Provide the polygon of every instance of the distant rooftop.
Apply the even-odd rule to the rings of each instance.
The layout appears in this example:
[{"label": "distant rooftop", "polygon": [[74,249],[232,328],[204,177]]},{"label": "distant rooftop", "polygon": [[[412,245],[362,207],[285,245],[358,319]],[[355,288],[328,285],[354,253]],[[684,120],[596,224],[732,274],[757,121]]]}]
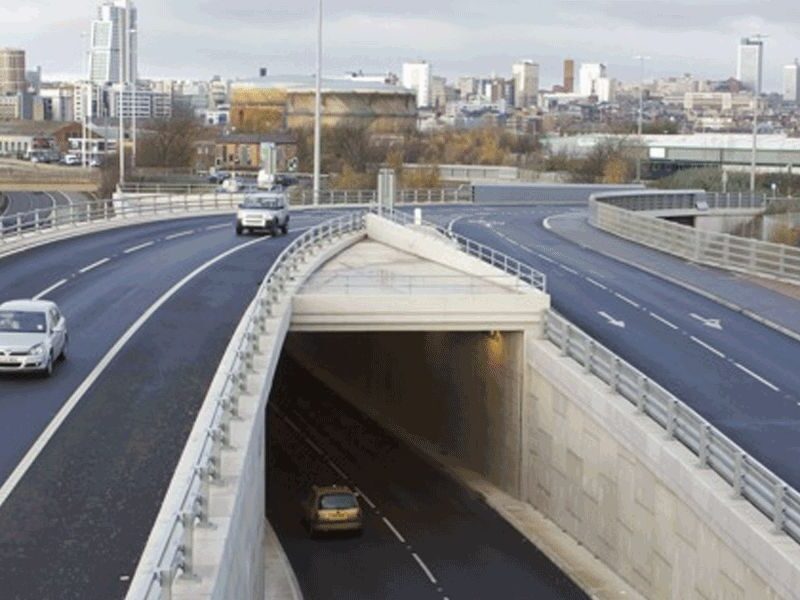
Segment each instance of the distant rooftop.
[{"label": "distant rooftop", "polygon": [[[379,82],[356,80],[349,78],[322,78],[322,93],[347,92],[377,94],[415,94],[415,92],[406,88]],[[306,93],[315,91],[315,76],[290,75],[288,76],[269,76],[233,82],[231,86],[233,90],[253,87],[269,89],[277,88]]]},{"label": "distant rooftop", "polygon": [[4,135],[35,136],[39,135],[46,136],[51,136],[71,126],[77,125],[77,123],[71,122],[45,121],[16,120],[10,121],[0,122],[0,135]]}]

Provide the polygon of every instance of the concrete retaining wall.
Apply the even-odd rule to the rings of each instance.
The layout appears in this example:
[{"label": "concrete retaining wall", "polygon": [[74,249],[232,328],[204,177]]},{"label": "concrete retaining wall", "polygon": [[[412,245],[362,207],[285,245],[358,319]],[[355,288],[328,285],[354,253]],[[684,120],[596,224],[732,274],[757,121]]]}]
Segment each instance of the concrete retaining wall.
[{"label": "concrete retaining wall", "polygon": [[492,205],[497,204],[518,204],[564,202],[575,203],[573,202],[588,203],[589,197],[594,194],[619,191],[644,190],[644,185],[559,184],[531,184],[520,183],[516,184],[479,184],[473,185],[474,204]]}]

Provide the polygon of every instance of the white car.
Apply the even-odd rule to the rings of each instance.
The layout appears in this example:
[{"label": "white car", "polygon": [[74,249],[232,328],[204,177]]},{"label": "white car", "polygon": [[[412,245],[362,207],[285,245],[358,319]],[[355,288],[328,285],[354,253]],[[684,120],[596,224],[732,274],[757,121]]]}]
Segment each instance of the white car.
[{"label": "white car", "polygon": [[20,373],[27,372],[37,372],[47,376],[52,375],[55,362],[66,357],[68,338],[66,320],[55,303],[43,300],[16,300],[0,304],[0,372]]},{"label": "white car", "polygon": [[252,231],[266,231],[275,236],[288,233],[289,219],[290,219],[287,194],[280,192],[269,192],[248,195],[239,207],[236,220],[236,231],[237,235]]}]

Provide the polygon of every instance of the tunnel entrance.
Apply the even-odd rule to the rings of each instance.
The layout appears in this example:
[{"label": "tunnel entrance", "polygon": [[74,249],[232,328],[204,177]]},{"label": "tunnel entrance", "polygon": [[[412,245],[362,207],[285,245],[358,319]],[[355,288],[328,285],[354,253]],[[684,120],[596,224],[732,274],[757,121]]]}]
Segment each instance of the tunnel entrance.
[{"label": "tunnel entrance", "polygon": [[[453,477],[423,457],[418,448],[428,445],[513,494],[519,489],[524,353],[524,332],[371,332],[367,333],[293,333],[288,336],[272,389],[267,419],[267,514],[292,564],[305,598],[413,598],[488,597],[499,589],[520,591],[504,597],[528,597],[536,589],[550,597],[585,597],[581,591],[536,548],[520,541],[521,535]],[[361,494],[365,530],[361,536],[310,538],[303,525],[303,500],[312,485],[344,484]]]}]

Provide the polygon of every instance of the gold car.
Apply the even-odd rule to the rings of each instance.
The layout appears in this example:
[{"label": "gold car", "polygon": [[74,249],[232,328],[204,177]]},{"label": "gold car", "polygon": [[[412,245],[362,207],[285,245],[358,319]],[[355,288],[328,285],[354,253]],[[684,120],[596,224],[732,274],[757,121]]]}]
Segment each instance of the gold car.
[{"label": "gold car", "polygon": [[313,486],[309,495],[304,504],[304,521],[310,535],[320,532],[338,532],[342,531],[357,532],[362,531],[362,513],[356,494],[348,486]]}]

